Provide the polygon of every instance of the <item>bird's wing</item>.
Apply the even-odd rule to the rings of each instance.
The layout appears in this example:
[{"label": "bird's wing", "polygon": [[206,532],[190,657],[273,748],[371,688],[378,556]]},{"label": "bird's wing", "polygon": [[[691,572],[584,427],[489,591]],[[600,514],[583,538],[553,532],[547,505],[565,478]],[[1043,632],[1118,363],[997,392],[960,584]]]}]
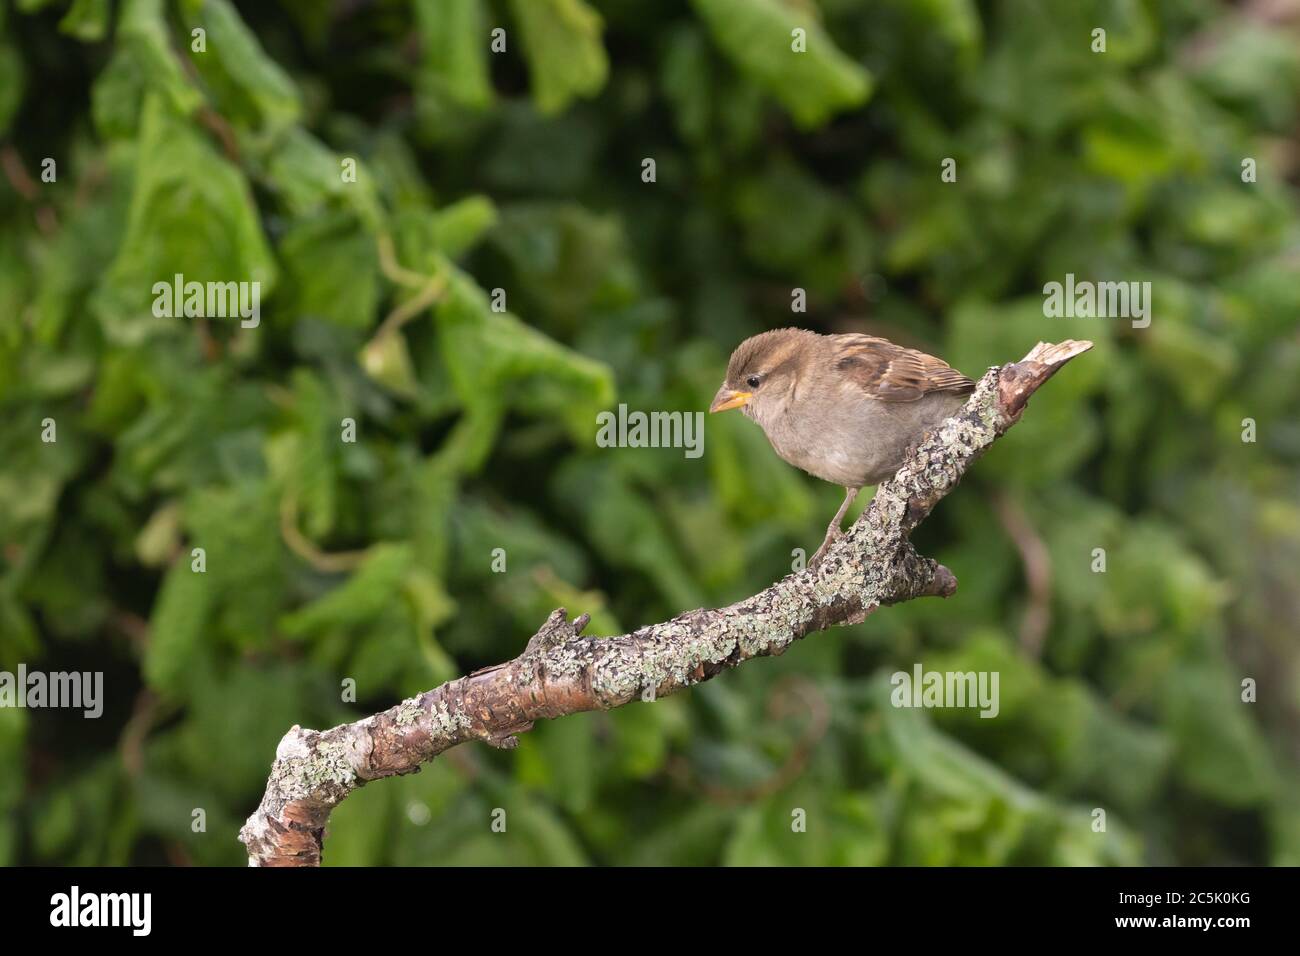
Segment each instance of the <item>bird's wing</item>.
[{"label": "bird's wing", "polygon": [[859,389],[869,397],[886,402],[912,402],[934,392],[966,393],[972,390],[975,383],[940,359],[917,350],[899,346],[883,338],[856,333],[834,335],[833,367],[851,387]]}]

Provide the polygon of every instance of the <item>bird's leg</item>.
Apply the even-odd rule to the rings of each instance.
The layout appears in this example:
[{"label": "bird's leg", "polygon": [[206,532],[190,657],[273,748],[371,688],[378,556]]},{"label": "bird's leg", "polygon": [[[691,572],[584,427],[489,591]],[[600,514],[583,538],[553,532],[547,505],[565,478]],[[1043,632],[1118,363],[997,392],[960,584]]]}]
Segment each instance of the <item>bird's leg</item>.
[{"label": "bird's leg", "polygon": [[829,548],[841,535],[841,523],[847,511],[861,489],[848,486],[844,500],[832,521],[828,526],[826,535],[822,544],[809,562],[809,566],[815,566],[821,559]]}]

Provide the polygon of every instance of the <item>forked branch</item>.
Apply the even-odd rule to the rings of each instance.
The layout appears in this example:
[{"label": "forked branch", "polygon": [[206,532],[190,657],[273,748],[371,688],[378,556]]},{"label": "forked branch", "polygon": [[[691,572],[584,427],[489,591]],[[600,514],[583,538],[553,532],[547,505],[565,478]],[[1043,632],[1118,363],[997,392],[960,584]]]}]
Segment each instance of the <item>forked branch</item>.
[{"label": "forked branch", "polygon": [[1092,347],[1090,342],[1068,341],[1057,344],[1039,343],[1023,360],[987,371],[962,410],[925,437],[891,479],[879,486],[869,507],[817,565],[791,574],[754,596],[724,608],[691,610],[669,621],[614,637],[582,637],[586,614],[570,622],[564,609],[554,611],[517,658],[443,684],[375,715],[321,732],[293,727],[280,742],[262,801],[240,832],[252,865],[319,865],[326,822],[332,809],[358,787],[380,778],[409,773],[451,747],[474,739],[507,749],[539,719],[620,706],[640,698],[651,700],[702,682],[751,658],[781,654],[797,639],[832,626],[860,622],[878,607],[924,596],[946,597],[956,592],[957,580],[947,568],[918,554],[909,541],[910,533],[957,483],[974,460],[1020,418],[1029,397],[1068,360]]}]

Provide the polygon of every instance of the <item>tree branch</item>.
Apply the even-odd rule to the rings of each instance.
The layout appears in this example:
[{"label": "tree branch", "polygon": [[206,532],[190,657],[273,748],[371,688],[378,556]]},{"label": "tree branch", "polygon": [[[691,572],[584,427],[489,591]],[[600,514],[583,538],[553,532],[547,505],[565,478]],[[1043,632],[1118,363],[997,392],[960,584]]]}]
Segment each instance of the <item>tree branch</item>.
[{"label": "tree branch", "polygon": [[1058,344],[1039,343],[1022,361],[987,371],[964,408],[922,440],[893,478],[878,487],[871,505],[816,566],[789,575],[758,594],[725,608],[691,610],[669,621],[616,637],[581,637],[587,614],[569,623],[564,608],[554,611],[517,658],[444,684],[367,718],[320,732],[294,726],[280,741],[262,802],[239,833],[253,865],[319,865],[326,822],[331,809],[361,785],[385,777],[409,773],[453,746],[476,739],[507,750],[539,719],[620,706],[639,698],[650,700],[702,682],[751,658],[782,654],[796,640],[834,625],[858,623],[878,607],[925,596],[947,597],[956,591],[957,581],[947,568],[919,555],[908,541],[911,532],[956,484],[974,460],[1019,418],[1030,395],[1067,361],[1091,347],[1089,342],[1068,341]]}]

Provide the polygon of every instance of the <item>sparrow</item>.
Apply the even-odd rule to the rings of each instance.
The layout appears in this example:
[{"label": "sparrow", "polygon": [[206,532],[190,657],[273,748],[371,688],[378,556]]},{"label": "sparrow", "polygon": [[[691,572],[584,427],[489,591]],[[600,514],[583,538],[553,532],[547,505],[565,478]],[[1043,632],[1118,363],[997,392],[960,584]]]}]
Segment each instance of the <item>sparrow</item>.
[{"label": "sparrow", "polygon": [[841,520],[863,486],[877,484],[896,473],[911,446],[964,405],[975,383],[938,358],[878,337],[859,333],[825,334],[794,328],[783,328],[759,334],[743,341],[730,356],[725,379],[709,407],[711,414],[737,408],[760,425],[778,457],[812,475],[845,488],[845,497],[810,565],[816,565],[841,533]]}]

